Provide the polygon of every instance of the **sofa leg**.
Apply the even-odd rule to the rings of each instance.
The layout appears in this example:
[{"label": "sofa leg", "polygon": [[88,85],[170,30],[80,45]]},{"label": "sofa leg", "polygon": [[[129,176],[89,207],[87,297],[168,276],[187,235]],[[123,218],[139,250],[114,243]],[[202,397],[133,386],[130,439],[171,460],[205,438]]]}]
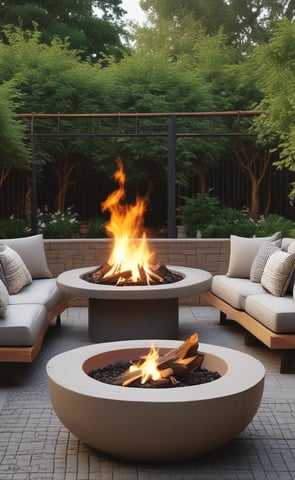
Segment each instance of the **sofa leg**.
[{"label": "sofa leg", "polygon": [[281,351],[281,358],[280,373],[285,374],[291,373],[295,374],[295,350],[293,349],[286,349]]},{"label": "sofa leg", "polygon": [[224,325],[227,324],[227,318],[225,313],[221,311],[220,312],[220,325]]},{"label": "sofa leg", "polygon": [[61,318],[59,314],[56,318],[56,327],[60,328],[61,326]]},{"label": "sofa leg", "polygon": [[247,346],[254,346],[261,345],[261,342],[253,335],[249,332],[248,331],[244,331],[244,344]]},{"label": "sofa leg", "polygon": [[226,314],[224,312],[220,311],[220,316],[219,321],[220,325],[228,325],[234,323],[234,321],[227,318]]}]

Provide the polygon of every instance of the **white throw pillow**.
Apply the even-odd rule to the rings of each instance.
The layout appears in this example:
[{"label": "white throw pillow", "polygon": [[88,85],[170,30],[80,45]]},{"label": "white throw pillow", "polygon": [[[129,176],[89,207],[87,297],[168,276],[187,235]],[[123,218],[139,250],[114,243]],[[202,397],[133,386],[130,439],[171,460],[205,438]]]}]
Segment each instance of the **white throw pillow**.
[{"label": "white throw pillow", "polygon": [[5,316],[6,310],[9,300],[9,295],[6,287],[0,278],[0,318],[4,318]]},{"label": "white throw pillow", "polygon": [[9,294],[16,294],[25,286],[32,283],[32,279],[31,275],[23,261],[17,252],[16,252],[8,246],[0,243],[0,277],[7,289]]},{"label": "white throw pillow", "polygon": [[53,276],[49,270],[47,263],[44,246],[43,235],[41,234],[32,236],[19,238],[7,239],[1,239],[1,243],[7,245],[17,252],[20,256],[31,274],[32,278],[50,278]]},{"label": "white throw pillow", "polygon": [[229,277],[246,278],[250,278],[250,272],[252,264],[262,244],[267,241],[271,242],[279,240],[281,237],[281,232],[277,232],[277,233],[270,237],[258,237],[252,238],[236,236],[237,235],[231,235],[230,240],[230,254],[229,265],[227,274]]},{"label": "white throw pillow", "polygon": [[276,296],[283,296],[286,292],[294,269],[295,261],[295,253],[291,253],[279,251],[272,254],[267,261],[261,279],[261,283],[264,288],[271,293]]}]

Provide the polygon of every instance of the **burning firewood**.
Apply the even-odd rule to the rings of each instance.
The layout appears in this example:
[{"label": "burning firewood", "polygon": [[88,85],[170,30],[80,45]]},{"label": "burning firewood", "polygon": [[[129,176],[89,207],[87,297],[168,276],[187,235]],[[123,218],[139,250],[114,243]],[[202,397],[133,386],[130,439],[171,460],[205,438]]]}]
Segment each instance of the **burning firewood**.
[{"label": "burning firewood", "polygon": [[[184,375],[188,372],[201,366],[204,356],[198,352],[198,334],[195,333],[186,339],[184,343],[177,348],[172,350],[161,356],[159,356],[157,351],[152,347],[148,355],[142,357],[142,361],[130,367],[127,371],[117,377],[112,383],[116,385],[127,386],[139,379],[141,379],[141,383],[145,383],[151,379],[160,384],[167,381],[177,382],[177,376]],[[152,365],[154,370],[152,372]]]},{"label": "burning firewood", "polygon": [[86,273],[83,277],[87,282],[108,285],[118,285],[122,286],[127,285],[153,285],[158,284],[173,283],[181,280],[182,276],[178,273],[172,272],[164,265],[158,263],[149,270],[148,275],[143,266],[139,264],[137,265],[140,278],[138,282],[134,283],[132,275],[132,270],[127,269],[125,270],[118,269],[115,273],[109,273],[113,267],[107,263],[106,264],[98,267],[94,270]]}]

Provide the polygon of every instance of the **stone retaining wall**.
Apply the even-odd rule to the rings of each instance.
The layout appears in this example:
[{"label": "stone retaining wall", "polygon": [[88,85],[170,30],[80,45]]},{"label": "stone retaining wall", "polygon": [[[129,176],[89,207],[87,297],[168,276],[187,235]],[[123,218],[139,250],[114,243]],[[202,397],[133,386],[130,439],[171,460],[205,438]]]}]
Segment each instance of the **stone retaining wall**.
[{"label": "stone retaining wall", "polygon": [[[156,260],[164,263],[167,265],[176,265],[203,269],[209,271],[213,275],[226,273],[229,259],[230,242],[229,239],[148,239],[149,245],[156,251]],[[95,267],[105,263],[108,258],[112,244],[111,239],[57,239],[55,240],[45,240],[45,249],[49,267],[54,276],[59,275],[62,271],[83,267]],[[194,296],[180,298],[180,304],[194,305],[200,303],[198,295]],[[79,305],[86,305],[86,299],[78,299],[72,304]]]}]

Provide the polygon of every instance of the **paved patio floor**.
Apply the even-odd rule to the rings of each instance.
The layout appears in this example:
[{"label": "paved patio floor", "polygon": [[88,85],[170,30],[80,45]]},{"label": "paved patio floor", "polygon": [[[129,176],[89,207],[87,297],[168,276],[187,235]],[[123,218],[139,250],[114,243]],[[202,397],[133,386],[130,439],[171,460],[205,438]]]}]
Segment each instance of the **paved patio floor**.
[{"label": "paved patio floor", "polygon": [[240,436],[227,446],[203,456],[184,463],[166,464],[135,464],[108,457],[103,453],[94,451],[83,444],[63,427],[52,409],[48,393],[45,367],[48,360],[53,356],[66,350],[89,344],[87,336],[87,308],[70,308],[62,316],[62,326],[59,330],[53,324],[48,331],[41,352],[33,364],[29,365],[9,364],[0,364],[0,480],[216,480],[290,480],[295,478],[295,375],[279,375],[279,353],[262,346],[246,347],[240,327],[235,325],[220,326],[218,322],[219,315],[215,309],[210,307],[180,307],[180,338],[184,339],[191,333],[198,331],[200,342],[224,346],[243,351],[259,359],[265,366],[267,372],[263,399],[259,409],[253,420]]}]

